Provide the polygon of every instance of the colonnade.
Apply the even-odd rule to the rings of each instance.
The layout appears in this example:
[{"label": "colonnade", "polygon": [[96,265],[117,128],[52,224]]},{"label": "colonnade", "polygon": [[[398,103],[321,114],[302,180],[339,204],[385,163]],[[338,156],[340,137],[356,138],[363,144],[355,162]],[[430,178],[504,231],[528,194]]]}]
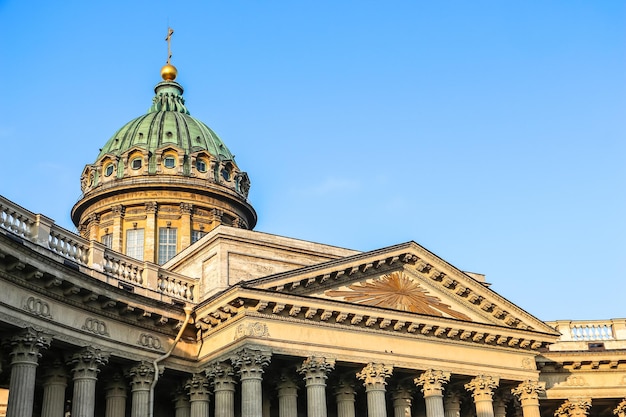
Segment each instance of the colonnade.
[{"label": "colonnade", "polygon": [[[271,414],[281,417],[297,417],[304,412],[298,409],[298,391],[304,386],[307,417],[328,417],[328,404],[334,404],[331,414],[338,417],[356,417],[357,384],[362,384],[365,392],[368,417],[387,417],[387,410],[393,410],[393,417],[411,417],[415,390],[422,390],[425,407],[425,417],[460,417],[463,397],[456,384],[453,389],[445,390],[451,379],[450,371],[432,369],[418,371],[412,380],[403,372],[402,382],[394,384],[388,396],[388,384],[395,368],[390,364],[369,363],[350,376],[345,372],[335,376],[329,386],[328,378],[335,370],[335,360],[313,355],[304,359],[296,367],[284,367],[270,382],[263,379],[272,359],[271,351],[256,347],[245,347],[231,353],[227,358],[209,364],[186,380],[173,398],[175,417],[235,417],[235,413],[247,417],[267,417]],[[64,417],[69,410],[65,410],[65,393],[70,379],[74,382],[70,415],[78,417],[95,417],[96,387],[100,370],[108,363],[109,355],[96,347],[88,346],[65,356],[48,362],[41,375],[43,393],[41,417]],[[42,352],[50,346],[50,336],[33,329],[26,329],[4,342],[10,349],[11,359],[9,395],[7,417],[32,417],[37,369]],[[129,403],[131,417],[149,417],[152,385],[155,371],[152,362],[139,362],[121,372],[110,373],[102,384],[104,389],[105,411],[98,414],[107,417],[124,417]],[[491,375],[476,375],[462,386],[472,397],[476,417],[506,417],[506,406],[500,397],[493,397],[497,390],[501,393],[499,377]],[[526,380],[509,390],[520,402],[523,417],[540,417],[539,396],[545,386],[538,381]],[[554,415],[558,417],[586,416],[591,405],[589,399],[578,399],[564,402]],[[275,388],[278,410],[270,411],[264,399],[263,387],[270,384]],[[613,412],[620,417],[626,417],[626,399]],[[240,398],[240,406],[236,407],[236,398]]]}]

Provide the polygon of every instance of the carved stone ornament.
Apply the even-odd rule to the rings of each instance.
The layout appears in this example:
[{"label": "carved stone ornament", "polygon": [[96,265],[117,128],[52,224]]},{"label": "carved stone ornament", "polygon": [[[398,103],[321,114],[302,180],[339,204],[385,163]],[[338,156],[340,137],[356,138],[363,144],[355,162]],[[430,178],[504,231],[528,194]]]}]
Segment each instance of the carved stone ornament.
[{"label": "carved stone ornament", "polygon": [[586,416],[591,405],[591,400],[587,398],[576,398],[567,400],[555,411],[554,416],[557,417],[579,417]]},{"label": "carved stone ornament", "polygon": [[320,357],[311,356],[304,360],[301,366],[297,370],[297,372],[303,375],[307,385],[311,382],[314,381],[326,380],[328,375],[335,367],[335,359],[328,359]]},{"label": "carved stone ornament", "polygon": [[437,297],[431,295],[416,282],[403,272],[393,272],[370,282],[361,282],[349,285],[349,290],[327,290],[324,295],[331,297],[341,297],[346,301],[354,303],[389,308],[440,317],[445,315],[459,319],[471,321],[469,317],[459,312],[455,311],[448,305],[444,303]]},{"label": "carved stone ornament", "polygon": [[31,328],[26,328],[17,334],[11,337],[6,344],[11,348],[10,356],[12,357],[11,364],[20,363],[27,363],[36,364],[41,356],[40,350],[49,348],[52,339],[51,335],[45,333]]},{"label": "carved stone ornament", "polygon": [[74,378],[81,377],[87,377],[94,378],[100,371],[99,367],[107,364],[110,355],[108,352],[104,352],[99,348],[91,346],[87,346],[76,353],[69,356],[67,361],[68,365],[73,366]]},{"label": "carved stone ornament", "polygon": [[264,368],[270,365],[271,356],[269,352],[246,347],[235,352],[230,358],[231,362],[237,369],[242,379],[249,378],[264,372]]},{"label": "carved stone ornament", "polygon": [[414,383],[418,386],[422,386],[422,391],[425,397],[433,395],[441,395],[444,388],[443,387],[446,383],[450,381],[451,376],[450,372],[446,372],[439,370],[434,370],[430,369],[425,371],[418,377],[414,379]]},{"label": "carved stone ornament", "polygon": [[30,296],[24,300],[22,308],[26,311],[39,317],[47,319],[52,320],[51,310],[49,304],[39,298],[34,297]]},{"label": "carved stone ornament", "polygon": [[267,325],[259,322],[252,323],[247,323],[238,325],[235,332],[234,341],[247,336],[260,337],[268,337],[270,336]]},{"label": "carved stone ornament", "polygon": [[393,371],[393,366],[389,365],[370,363],[364,367],[363,370],[356,374],[357,378],[364,381],[364,386],[368,386],[381,385],[383,386],[387,384],[386,379],[392,375]]},{"label": "carved stone ornament", "polygon": [[202,374],[197,373],[192,375],[190,379],[186,381],[185,388],[189,393],[190,401],[208,401],[210,392],[208,379]]},{"label": "carved stone ornament", "polygon": [[619,417],[626,417],[626,399],[625,399],[618,404],[618,405],[613,411],[614,414]]},{"label": "carved stone ornament", "polygon": [[216,391],[232,387],[236,382],[234,376],[235,372],[233,367],[229,364],[225,362],[216,362],[211,364],[205,369],[205,373],[210,380]]},{"label": "carved stone ornament", "polygon": [[80,328],[97,335],[104,336],[110,336],[105,322],[96,318],[88,317],[85,321],[84,325]]},{"label": "carved stone ornament", "polygon": [[139,338],[137,342],[138,345],[152,349],[157,350],[162,350],[162,344],[159,338],[153,335],[146,333],[142,333]]},{"label": "carved stone ornament", "polygon": [[530,400],[538,400],[540,394],[545,392],[546,383],[544,382],[530,380],[526,380],[521,383],[516,387],[511,390],[512,395],[513,394],[523,403]]},{"label": "carved stone ornament", "polygon": [[499,385],[499,378],[497,377],[486,375],[478,375],[468,383],[464,385],[465,389],[471,392],[473,397],[475,401],[491,401],[493,394],[493,390],[497,389]]},{"label": "carved stone ornament", "polygon": [[133,390],[144,390],[149,389],[154,380],[155,370],[153,364],[145,361],[143,361],[138,364],[130,368],[126,371],[126,375],[130,380],[130,384]]}]

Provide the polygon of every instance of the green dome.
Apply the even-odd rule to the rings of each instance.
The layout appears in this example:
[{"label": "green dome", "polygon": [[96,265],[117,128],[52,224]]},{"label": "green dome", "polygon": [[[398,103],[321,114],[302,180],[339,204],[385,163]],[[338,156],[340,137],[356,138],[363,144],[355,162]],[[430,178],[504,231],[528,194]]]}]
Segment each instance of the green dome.
[{"label": "green dome", "polygon": [[233,155],[217,135],[210,128],[200,121],[190,116],[182,98],[183,88],[179,84],[173,81],[162,81],[155,88],[156,95],[153,100],[153,104],[147,114],[134,119],[123,126],[111,137],[100,151],[97,160],[106,155],[120,156],[129,150],[139,148],[154,153],[156,150],[171,146],[181,149],[186,155],[201,151],[206,151],[218,160],[234,160]]}]

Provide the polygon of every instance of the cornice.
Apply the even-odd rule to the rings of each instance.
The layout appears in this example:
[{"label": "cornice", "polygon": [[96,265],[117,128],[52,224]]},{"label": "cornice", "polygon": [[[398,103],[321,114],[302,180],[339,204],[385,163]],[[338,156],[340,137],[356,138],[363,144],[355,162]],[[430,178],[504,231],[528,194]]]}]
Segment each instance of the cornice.
[{"label": "cornice", "polygon": [[301,295],[279,293],[256,289],[242,288],[228,291],[215,298],[213,302],[197,309],[196,326],[206,332],[211,332],[242,315],[260,314],[269,319],[285,319],[314,324],[332,324],[357,330],[367,330],[392,333],[398,335],[425,337],[439,340],[456,341],[472,344],[535,351],[553,342],[556,338],[551,334],[528,329],[523,329],[465,321],[450,318],[429,316],[370,306],[358,305],[339,301],[309,297]]}]

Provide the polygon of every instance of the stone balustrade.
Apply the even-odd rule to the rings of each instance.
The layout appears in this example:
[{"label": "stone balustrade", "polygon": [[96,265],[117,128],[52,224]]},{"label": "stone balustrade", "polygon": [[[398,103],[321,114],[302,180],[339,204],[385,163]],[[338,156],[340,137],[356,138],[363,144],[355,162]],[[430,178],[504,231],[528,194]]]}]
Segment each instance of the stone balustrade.
[{"label": "stone balustrade", "polygon": [[560,341],[595,341],[618,340],[626,340],[626,319],[612,319],[608,320],[560,321],[545,322],[549,325],[553,327],[561,333]]},{"label": "stone balustrade", "polygon": [[0,196],[0,228],[9,232],[14,236],[18,238],[49,250],[74,264],[79,268],[84,267],[88,269],[88,273],[98,279],[111,283],[111,278],[130,285],[144,295],[154,298],[155,293],[189,302],[197,301],[195,280],[185,276],[163,269],[158,265],[147,262],[140,261],[109,249],[99,242],[90,241],[55,224],[53,220],[42,215],[33,213]]}]

